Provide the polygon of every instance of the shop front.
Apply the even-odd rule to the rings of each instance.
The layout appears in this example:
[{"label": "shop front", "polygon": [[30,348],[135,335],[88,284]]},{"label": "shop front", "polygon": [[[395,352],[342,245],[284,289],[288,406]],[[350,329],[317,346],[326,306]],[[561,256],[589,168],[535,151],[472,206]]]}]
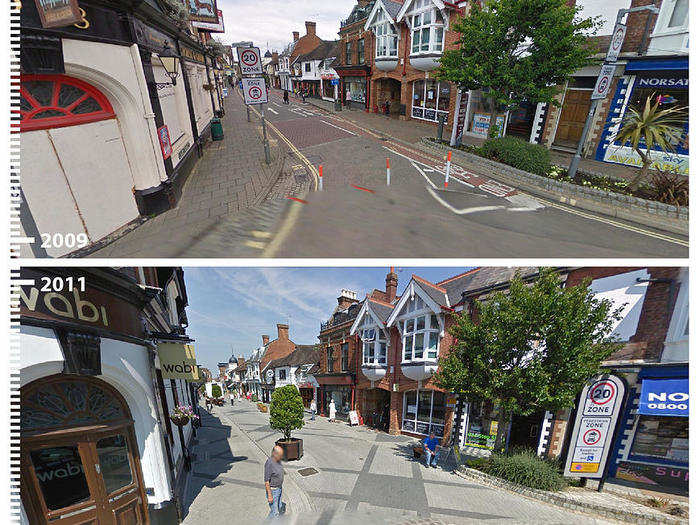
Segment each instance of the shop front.
[{"label": "shop front", "polygon": [[445,393],[434,390],[421,389],[407,391],[403,393],[403,407],[402,424],[401,428],[402,432],[407,434],[425,436],[432,432],[438,437],[442,438],[445,434],[446,416],[446,397]]},{"label": "shop front", "polygon": [[637,487],[683,494],[687,494],[689,485],[689,383],[687,366],[657,366],[642,368],[637,377],[637,389],[640,393],[637,401],[633,396],[628,402],[622,421],[624,428],[617,440],[616,460],[611,463],[610,476]]},{"label": "shop front", "polygon": [[297,385],[305,408],[309,409],[312,401],[316,398],[316,389],[311,382],[304,382]]},{"label": "shop front", "polygon": [[369,66],[336,66],[335,69],[340,78],[340,84],[342,88],[342,104],[350,108],[368,110],[368,88],[371,69]]},{"label": "shop front", "polygon": [[[596,160],[638,167],[642,166],[641,158],[632,148],[612,139],[619,128],[619,116],[626,117],[634,110],[642,111],[648,98],[651,97],[652,103],[658,102],[660,109],[678,108],[682,110],[680,117],[683,136],[673,152],[665,152],[656,147],[651,150],[653,162],[650,168],[689,175],[689,79],[687,58],[672,58],[674,59],[630,60],[625,69],[625,82],[619,82],[607,119],[607,126],[596,151]],[[646,150],[646,146],[642,141],[641,146],[642,150]]]},{"label": "shop front", "polygon": [[328,416],[329,412],[329,407],[331,400],[334,402],[336,410],[336,417],[347,421],[349,412],[354,409],[355,397],[354,377],[350,374],[325,374],[313,376],[319,385],[317,396],[317,401],[319,413],[324,416]]},{"label": "shop front", "polygon": [[388,432],[389,428],[389,423],[391,400],[391,394],[389,390],[382,388],[363,388],[358,391],[358,407],[364,423],[367,426]]},{"label": "shop front", "polygon": [[442,116],[447,123],[452,89],[451,84],[447,82],[441,82],[431,79],[417,80],[412,83],[411,117],[417,119],[438,122]]}]

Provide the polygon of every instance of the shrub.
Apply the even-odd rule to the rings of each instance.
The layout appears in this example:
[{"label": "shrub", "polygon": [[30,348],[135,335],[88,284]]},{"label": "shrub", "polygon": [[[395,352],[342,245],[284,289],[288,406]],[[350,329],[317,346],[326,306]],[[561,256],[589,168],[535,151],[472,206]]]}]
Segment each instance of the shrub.
[{"label": "shrub", "polygon": [[552,491],[558,491],[567,486],[567,481],[559,472],[559,468],[556,462],[538,457],[531,451],[520,451],[509,454],[495,454],[484,464],[478,469],[489,474],[520,485],[531,488]]},{"label": "shrub", "polygon": [[676,206],[689,206],[689,178],[672,171],[656,171],[651,175],[648,187],[645,191],[649,198],[668,204]]},{"label": "shrub", "polygon": [[213,398],[217,398],[222,396],[222,390],[220,386],[216,384],[212,384],[212,396]]},{"label": "shrub", "polygon": [[270,406],[270,426],[274,429],[279,430],[283,433],[285,440],[289,441],[291,437],[291,431],[302,428],[304,424],[304,408],[302,398],[296,386],[292,385],[288,385],[274,389]]},{"label": "shrub", "polygon": [[551,163],[549,150],[542,146],[537,144],[532,144],[522,139],[514,137],[507,136],[505,137],[487,139],[479,149],[478,154],[482,156],[537,175],[546,176],[550,170]]},{"label": "shrub", "polygon": [[251,397],[251,401],[254,402],[258,402],[258,398],[257,394],[253,394]]}]

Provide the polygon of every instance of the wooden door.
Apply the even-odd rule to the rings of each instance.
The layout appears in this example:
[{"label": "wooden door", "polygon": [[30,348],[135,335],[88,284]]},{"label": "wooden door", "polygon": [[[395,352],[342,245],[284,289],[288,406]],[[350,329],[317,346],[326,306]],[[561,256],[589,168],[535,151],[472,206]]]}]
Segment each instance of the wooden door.
[{"label": "wooden door", "polygon": [[568,89],[563,103],[554,142],[554,144],[569,147],[576,147],[581,137],[591,102],[590,97],[593,90],[585,89]]},{"label": "wooden door", "polygon": [[140,470],[136,461],[138,457],[131,428],[122,429],[36,440],[22,446],[21,467],[23,498],[34,523],[50,523],[54,525],[139,525],[147,523]]}]

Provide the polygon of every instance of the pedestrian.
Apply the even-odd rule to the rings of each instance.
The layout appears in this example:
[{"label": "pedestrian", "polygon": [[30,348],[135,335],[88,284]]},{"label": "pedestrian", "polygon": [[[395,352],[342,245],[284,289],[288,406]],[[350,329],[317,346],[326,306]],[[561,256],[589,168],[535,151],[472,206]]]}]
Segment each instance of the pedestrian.
[{"label": "pedestrian", "polygon": [[283,96],[283,100],[284,104],[289,104],[289,95],[287,90],[284,90]]},{"label": "pedestrian", "polygon": [[433,469],[437,467],[437,463],[439,459],[439,448],[438,450],[439,440],[435,436],[434,432],[431,431],[428,437],[423,440],[423,445],[425,453],[426,459],[426,466],[428,467],[432,465]]},{"label": "pedestrian", "polygon": [[334,422],[336,418],[336,408],[335,403],[333,399],[332,398],[329,404],[329,422]]},{"label": "pedestrian", "polygon": [[349,89],[347,90],[346,91],[346,105],[349,110],[350,108],[350,104],[352,100],[351,94]]},{"label": "pedestrian", "polygon": [[281,447],[277,445],[273,448],[270,459],[269,457],[264,466],[264,482],[270,511],[268,515],[268,519],[273,519],[279,517],[281,512],[282,504],[281,500],[282,496],[282,488],[284,476],[284,471],[280,462],[283,456],[283,451]]},{"label": "pedestrian", "polygon": [[317,405],[315,399],[313,399],[310,404],[311,418],[310,418],[312,421],[316,419]]},{"label": "pedestrian", "polygon": [[212,399],[208,396],[207,396],[205,401],[207,410],[211,411],[212,409]]},{"label": "pedestrian", "polygon": [[306,90],[302,88],[301,93],[302,102],[305,102],[306,92]]},{"label": "pedestrian", "polygon": [[231,391],[229,394],[231,406],[233,407],[234,405],[235,394],[234,391]]}]

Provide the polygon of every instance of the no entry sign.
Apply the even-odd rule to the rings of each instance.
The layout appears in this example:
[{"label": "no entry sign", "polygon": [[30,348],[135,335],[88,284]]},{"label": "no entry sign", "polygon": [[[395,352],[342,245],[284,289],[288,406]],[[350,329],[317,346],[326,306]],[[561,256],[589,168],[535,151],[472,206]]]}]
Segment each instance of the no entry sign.
[{"label": "no entry sign", "polygon": [[238,47],[237,51],[239,63],[242,75],[257,75],[262,74],[262,67],[259,48],[255,47],[250,47],[246,48]]},{"label": "no entry sign", "polygon": [[244,99],[245,104],[251,105],[252,104],[262,104],[268,102],[268,94],[264,78],[259,77],[257,78],[243,78],[242,80]]},{"label": "no entry sign", "polygon": [[612,65],[602,65],[600,73],[595,85],[591,98],[593,100],[600,99],[604,99],[607,95],[611,86],[616,66]]},{"label": "no entry sign", "polygon": [[572,477],[586,477],[601,478],[605,469],[605,463],[612,440],[624,395],[624,384],[621,379],[615,376],[601,376],[589,382],[582,392],[579,402],[577,416],[573,429],[571,445],[568,452],[564,475]]}]

